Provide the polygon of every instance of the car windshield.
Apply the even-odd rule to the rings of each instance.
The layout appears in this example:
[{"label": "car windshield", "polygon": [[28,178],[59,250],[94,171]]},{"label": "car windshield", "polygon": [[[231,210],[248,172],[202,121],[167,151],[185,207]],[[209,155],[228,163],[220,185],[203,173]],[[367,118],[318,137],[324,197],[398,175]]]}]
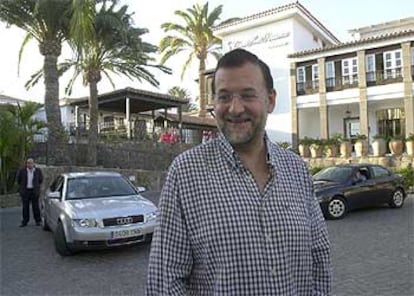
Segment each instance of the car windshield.
[{"label": "car windshield", "polygon": [[85,177],[75,178],[68,179],[67,190],[67,199],[82,199],[104,197],[118,196],[122,196],[136,194],[135,190],[131,184],[121,176],[93,176],[89,177]]},{"label": "car windshield", "polygon": [[323,169],[317,173],[313,176],[314,181],[326,181],[339,182],[343,182],[345,181],[351,176],[353,169],[352,167],[328,167]]}]

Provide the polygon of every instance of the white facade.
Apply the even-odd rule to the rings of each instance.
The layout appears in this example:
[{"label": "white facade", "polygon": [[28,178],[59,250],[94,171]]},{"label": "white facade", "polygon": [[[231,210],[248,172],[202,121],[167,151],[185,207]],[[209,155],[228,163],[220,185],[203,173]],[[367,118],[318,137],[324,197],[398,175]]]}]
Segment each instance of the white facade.
[{"label": "white facade", "polygon": [[[65,99],[61,99],[60,104],[61,120],[63,127],[67,130],[69,130],[71,125],[75,122],[75,106],[69,104],[69,101]],[[45,107],[41,107],[36,113],[34,117],[39,120],[46,122],[47,122],[46,113]]]},{"label": "white facade", "polygon": [[319,48],[325,45],[337,43],[339,41],[327,30],[302,6],[298,3],[294,3],[289,5],[276,8],[272,10],[250,16],[223,27],[219,27],[214,31],[215,35],[222,39],[224,53],[236,48],[243,48],[254,53],[270,67],[274,81],[274,86],[277,92],[277,98],[276,107],[273,113],[269,115],[266,128],[269,137],[274,141],[282,141],[291,142],[292,129],[291,124],[292,118],[290,100],[291,95],[290,90],[290,63],[287,57],[291,53],[302,50],[313,48]]}]

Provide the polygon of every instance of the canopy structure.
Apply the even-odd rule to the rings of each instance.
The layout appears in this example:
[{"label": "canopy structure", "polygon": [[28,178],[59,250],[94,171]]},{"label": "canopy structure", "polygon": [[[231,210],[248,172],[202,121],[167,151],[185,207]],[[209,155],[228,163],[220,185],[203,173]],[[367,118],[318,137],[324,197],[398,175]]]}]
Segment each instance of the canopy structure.
[{"label": "canopy structure", "polygon": [[[131,88],[126,88],[98,95],[98,109],[111,112],[126,112],[128,108],[130,113],[140,113],[155,110],[173,108],[179,108],[183,105],[188,103],[189,99],[183,99],[169,95]],[[86,100],[80,100],[72,103],[82,108],[88,108],[88,98],[83,98]]]},{"label": "canopy structure", "polygon": [[[181,134],[182,118],[182,106],[188,103],[189,99],[183,99],[169,95],[131,88],[130,87],[98,95],[98,110],[103,111],[125,113],[127,122],[130,122],[131,114],[136,114],[150,111],[154,112],[158,110],[164,109],[166,115],[168,108],[177,108],[179,123],[180,134]],[[76,100],[73,100],[71,104],[76,106],[76,118],[79,114],[79,108],[88,108],[88,97]],[[131,125],[127,123],[127,132],[129,139],[131,136]]]}]

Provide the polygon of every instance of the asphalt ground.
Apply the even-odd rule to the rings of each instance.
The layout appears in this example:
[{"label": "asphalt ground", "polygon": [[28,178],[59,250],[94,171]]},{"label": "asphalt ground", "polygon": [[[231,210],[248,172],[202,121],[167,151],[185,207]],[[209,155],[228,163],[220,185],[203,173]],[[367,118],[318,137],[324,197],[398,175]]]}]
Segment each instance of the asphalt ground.
[{"label": "asphalt ground", "polygon": [[[18,228],[22,214],[20,208],[0,209],[0,224],[1,236],[0,251],[1,259],[0,296],[27,295],[80,295],[144,295],[145,284],[150,244],[143,244],[110,250],[85,252],[69,257],[62,258],[54,250],[52,233],[43,231],[31,221],[26,228]],[[327,221],[331,242],[334,273],[334,295],[414,296],[414,196],[410,195],[402,209],[391,209],[386,206],[352,212],[343,220]],[[158,193],[149,193],[145,194],[156,203]]]}]

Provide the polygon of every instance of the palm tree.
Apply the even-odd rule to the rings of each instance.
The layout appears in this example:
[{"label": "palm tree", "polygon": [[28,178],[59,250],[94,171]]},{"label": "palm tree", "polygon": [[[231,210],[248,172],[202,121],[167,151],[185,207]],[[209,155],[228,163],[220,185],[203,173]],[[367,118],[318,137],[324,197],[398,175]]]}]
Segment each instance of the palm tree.
[{"label": "palm tree", "polygon": [[45,87],[45,95],[44,99],[48,128],[48,151],[52,157],[49,159],[51,163],[59,163],[66,162],[68,156],[64,145],[58,145],[64,143],[65,139],[65,135],[61,120],[61,116],[59,104],[59,77],[57,69],[57,60],[61,53],[62,42],[67,38],[69,30],[69,24],[72,11],[72,0],[2,0],[0,3],[0,20],[23,29],[27,34],[22,44],[19,54],[19,65],[22,53],[25,46],[29,40],[34,39],[38,42],[40,54],[44,56],[43,70]]},{"label": "palm tree", "polygon": [[86,32],[82,31],[72,35],[71,43],[77,54],[76,60],[69,60],[62,64],[62,71],[72,67],[74,68],[74,73],[67,87],[67,92],[69,95],[76,79],[79,75],[83,75],[83,84],[89,86],[89,126],[88,141],[89,145],[88,152],[88,165],[96,165],[96,148],[98,137],[98,84],[101,80],[103,74],[106,76],[113,86],[115,86],[110,76],[110,72],[120,74],[132,79],[144,80],[157,87],[159,83],[155,77],[147,68],[151,67],[159,69],[166,73],[170,73],[169,69],[163,66],[152,64],[155,59],[150,56],[151,53],[155,53],[158,49],[156,46],[142,41],[141,36],[149,31],[144,28],[137,28],[132,25],[132,15],[127,13],[128,6],[124,5],[117,10],[115,1],[108,7],[105,0],[100,9],[91,13],[87,14],[93,25],[93,31]]},{"label": "palm tree", "polygon": [[[190,100],[191,97],[189,91],[186,89],[179,86],[174,86],[168,90],[168,94],[182,99]],[[188,103],[182,107],[182,111],[185,112],[189,112],[193,111],[198,110],[198,105],[192,102],[190,102]]]},{"label": "palm tree", "polygon": [[182,70],[181,79],[188,67],[195,57],[199,60],[199,65],[198,69],[199,81],[200,116],[205,116],[206,112],[206,98],[205,87],[206,81],[203,74],[206,68],[206,60],[209,53],[217,59],[220,57],[221,40],[213,35],[212,28],[216,25],[222,11],[222,5],[217,6],[210,14],[208,10],[208,1],[203,6],[196,4],[184,11],[175,11],[175,15],[181,17],[185,25],[172,23],[168,22],[161,25],[164,32],[173,32],[177,35],[169,35],[163,38],[160,42],[160,50],[163,54],[160,64],[164,64],[169,58],[184,51],[189,52],[188,58],[184,64]]}]

